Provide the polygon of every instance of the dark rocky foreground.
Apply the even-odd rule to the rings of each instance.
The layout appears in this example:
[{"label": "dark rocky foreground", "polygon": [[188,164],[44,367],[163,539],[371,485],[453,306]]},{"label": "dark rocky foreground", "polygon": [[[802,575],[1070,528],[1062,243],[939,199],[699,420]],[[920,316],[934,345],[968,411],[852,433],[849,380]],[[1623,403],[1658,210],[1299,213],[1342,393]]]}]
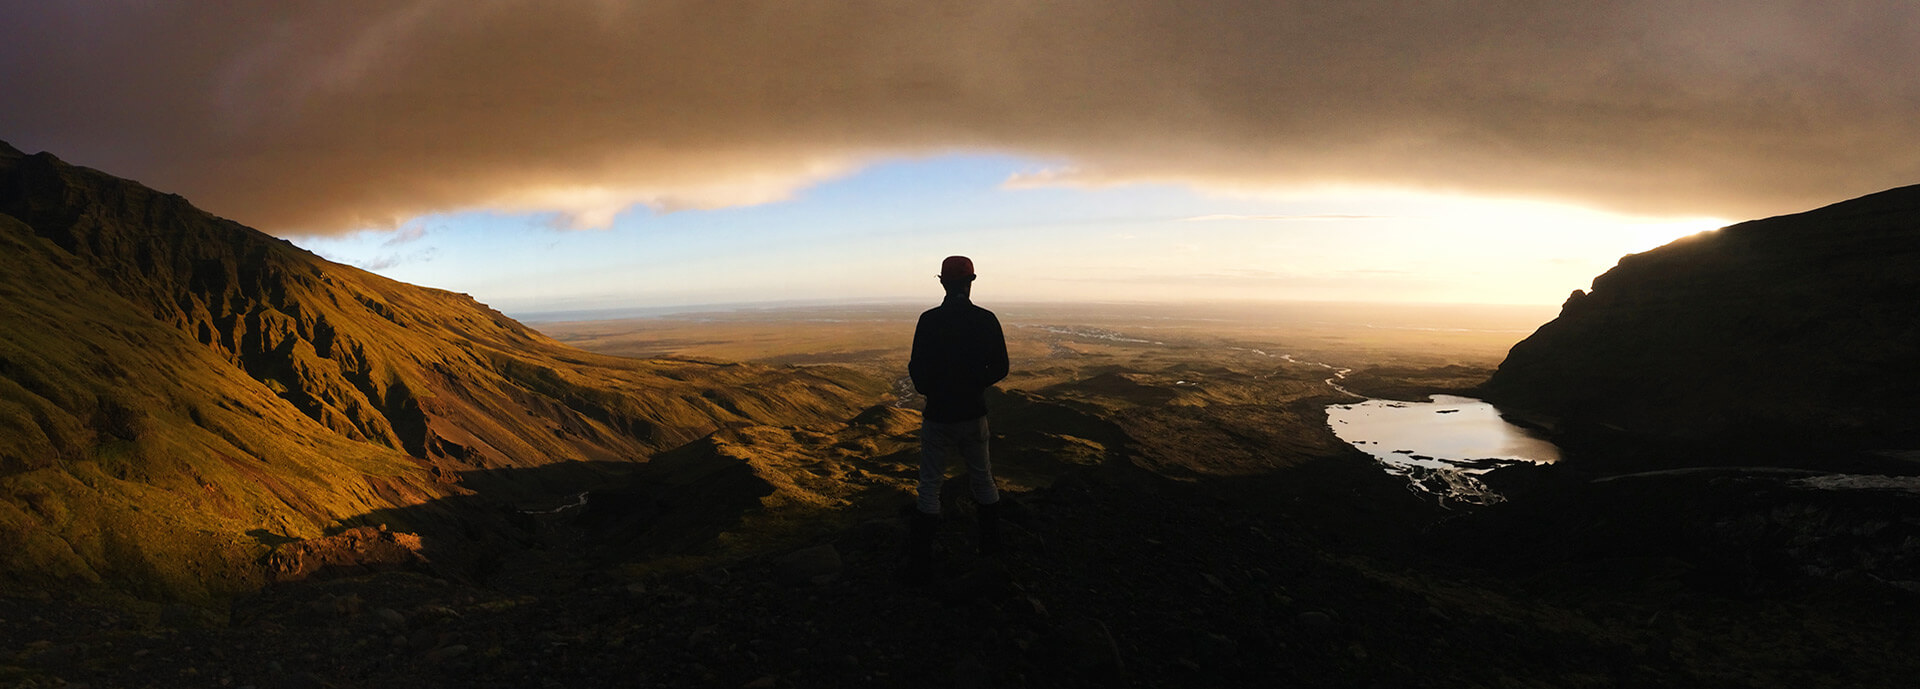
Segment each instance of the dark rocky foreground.
[{"label": "dark rocky foreground", "polygon": [[[1875,493],[1885,506],[1850,499],[1832,505],[1705,476],[1642,485],[1543,478],[1503,506],[1466,515],[1428,505],[1358,461],[1328,459],[1258,478],[1176,482],[1119,463],[1072,474],[1043,490],[1017,494],[1008,552],[994,559],[973,556],[962,510],[942,533],[947,561],[939,581],[915,588],[896,579],[905,526],[887,515],[744,557],[640,568],[589,557],[592,544],[568,540],[566,526],[505,557],[486,579],[417,567],[277,585],[216,612],[186,606],[117,608],[59,598],[0,598],[0,678],[19,686],[496,687],[1192,686],[1573,687],[1907,686],[1920,668],[1913,619],[1920,597],[1886,577],[1911,570],[1914,560],[1886,565],[1903,537],[1920,541],[1909,494]],[[1809,569],[1799,550],[1812,541],[1880,559],[1841,571]],[[1740,496],[1721,501],[1667,501],[1671,494]]]}]

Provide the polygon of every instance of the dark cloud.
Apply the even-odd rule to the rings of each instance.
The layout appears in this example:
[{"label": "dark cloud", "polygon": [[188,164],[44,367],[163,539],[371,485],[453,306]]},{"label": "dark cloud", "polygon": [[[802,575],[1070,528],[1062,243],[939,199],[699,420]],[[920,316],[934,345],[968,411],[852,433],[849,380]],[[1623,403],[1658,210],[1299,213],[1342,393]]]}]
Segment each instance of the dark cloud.
[{"label": "dark cloud", "polygon": [[29,3],[0,24],[0,138],[186,194],[212,211],[283,234],[391,226],[422,212],[477,208],[559,211],[590,225],[635,202],[666,210],[768,201],[880,157],[984,149],[1070,161],[1070,166],[1022,182],[1095,185],[1156,181],[1247,191],[1325,185],[1386,185],[1568,200],[1627,211],[1748,217],[1791,210],[1920,180],[1920,4],[1908,2],[1329,2],[1236,0],[924,2],[685,2],[360,0],[351,2]]}]

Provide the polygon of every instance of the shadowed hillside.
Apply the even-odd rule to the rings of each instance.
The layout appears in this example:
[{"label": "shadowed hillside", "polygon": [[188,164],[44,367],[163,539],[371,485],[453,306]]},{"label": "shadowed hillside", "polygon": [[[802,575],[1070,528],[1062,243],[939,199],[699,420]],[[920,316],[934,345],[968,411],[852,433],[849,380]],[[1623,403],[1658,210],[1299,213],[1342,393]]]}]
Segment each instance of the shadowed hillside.
[{"label": "shadowed hillside", "polygon": [[1591,293],[1574,292],[1557,318],[1515,347],[1485,388],[1491,399],[1555,416],[1574,435],[1607,429],[1646,437],[1801,454],[1807,450],[1914,449],[1920,443],[1920,305],[1920,187],[1910,185],[1803,213],[1747,222],[1623,258],[1615,268],[1595,279]]},{"label": "shadowed hillside", "polygon": [[[345,517],[471,491],[460,474],[570,462],[633,462],[734,424],[800,425],[847,419],[885,390],[885,382],[837,368],[775,369],[746,365],[621,359],[570,349],[460,294],[407,285],[321,259],[282,240],[202,212],[183,199],[42,154],[28,156],[0,143],[0,368],[0,580],[63,585],[104,582],[150,594],[194,597],[256,585],[265,542],[317,536]],[[529,497],[569,487],[520,484],[490,488],[505,497]]]}]

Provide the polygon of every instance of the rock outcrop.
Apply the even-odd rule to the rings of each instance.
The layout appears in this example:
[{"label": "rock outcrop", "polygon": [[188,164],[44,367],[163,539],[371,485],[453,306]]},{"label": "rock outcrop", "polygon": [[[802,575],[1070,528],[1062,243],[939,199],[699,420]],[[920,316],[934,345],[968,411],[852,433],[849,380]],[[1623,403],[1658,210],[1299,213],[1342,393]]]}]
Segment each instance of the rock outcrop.
[{"label": "rock outcrop", "polygon": [[1557,318],[1514,347],[1483,391],[1493,401],[1553,417],[1564,433],[1609,432],[1778,456],[1791,453],[1818,464],[1807,450],[1913,449],[1920,446],[1920,241],[1920,185],[1886,191],[1799,214],[1745,222],[1623,258],[1616,267],[1595,279],[1591,292],[1574,292]]}]

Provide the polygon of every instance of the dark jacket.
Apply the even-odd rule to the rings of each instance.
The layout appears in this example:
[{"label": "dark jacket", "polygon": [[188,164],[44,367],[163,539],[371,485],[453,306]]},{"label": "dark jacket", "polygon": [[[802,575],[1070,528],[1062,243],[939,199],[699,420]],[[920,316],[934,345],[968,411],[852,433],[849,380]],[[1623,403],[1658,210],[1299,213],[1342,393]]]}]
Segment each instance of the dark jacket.
[{"label": "dark jacket", "polygon": [[915,389],[927,398],[924,416],[927,421],[944,422],[964,421],[986,416],[985,390],[1005,378],[1009,371],[1009,362],[1002,328],[992,312],[974,305],[965,298],[950,296],[942,305],[922,313],[917,324],[908,369]]}]

